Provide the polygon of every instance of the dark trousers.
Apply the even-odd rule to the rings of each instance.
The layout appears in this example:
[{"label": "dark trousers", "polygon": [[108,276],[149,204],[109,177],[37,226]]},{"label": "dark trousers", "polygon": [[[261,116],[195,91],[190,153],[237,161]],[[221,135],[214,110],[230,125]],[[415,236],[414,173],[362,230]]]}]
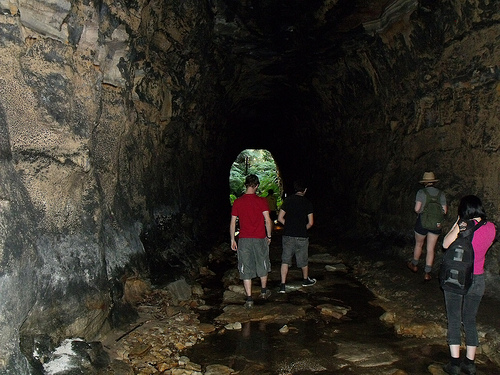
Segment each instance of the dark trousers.
[{"label": "dark trousers", "polygon": [[479,346],[478,335],[476,325],[476,317],[481,300],[485,290],[485,280],[484,275],[474,275],[473,283],[466,295],[462,295],[450,292],[444,292],[446,307],[448,322],[448,328],[447,339],[449,345],[461,345],[461,329],[462,323],[464,328],[466,346]]}]

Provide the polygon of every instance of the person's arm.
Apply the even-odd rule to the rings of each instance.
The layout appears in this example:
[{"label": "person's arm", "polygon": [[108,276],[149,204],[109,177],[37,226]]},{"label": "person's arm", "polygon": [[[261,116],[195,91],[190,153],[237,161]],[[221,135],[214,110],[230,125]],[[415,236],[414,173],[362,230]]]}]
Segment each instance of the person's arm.
[{"label": "person's arm", "polygon": [[281,208],[278,215],[278,219],[277,220],[283,225],[285,225],[285,216],[286,212],[282,209]]},{"label": "person's arm", "polygon": [[415,204],[414,211],[418,214],[420,211],[422,206],[422,202],[420,201],[416,201]]},{"label": "person's arm", "polygon": [[309,213],[311,214],[308,214],[307,219],[308,217],[308,223],[306,225],[306,229],[308,229],[312,227],[314,223],[313,213]]},{"label": "person's arm", "polygon": [[457,238],[459,233],[459,229],[458,222],[460,218],[458,217],[456,221],[450,230],[446,235],[444,238],[443,243],[443,248],[447,249],[456,239]]},{"label": "person's arm", "polygon": [[231,249],[235,251],[237,251],[237,244],[235,239],[236,223],[237,216],[233,216],[233,215],[231,216],[230,229],[231,248]]},{"label": "person's arm", "polygon": [[445,214],[446,216],[447,212],[447,208],[448,210],[445,194],[442,192],[440,192],[440,201],[444,215]]},{"label": "person's arm", "polygon": [[269,242],[271,241],[272,229],[273,226],[272,223],[269,213],[269,211],[264,211],[263,214],[265,219],[266,233],[267,233],[266,235]]}]

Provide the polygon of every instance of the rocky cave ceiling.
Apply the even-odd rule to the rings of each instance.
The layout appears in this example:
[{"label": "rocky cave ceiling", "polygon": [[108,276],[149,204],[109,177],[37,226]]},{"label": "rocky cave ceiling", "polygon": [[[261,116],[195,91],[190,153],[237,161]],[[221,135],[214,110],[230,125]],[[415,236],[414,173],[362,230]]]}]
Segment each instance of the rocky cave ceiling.
[{"label": "rocky cave ceiling", "polygon": [[390,0],[223,0],[223,11],[229,19],[239,25],[239,30],[219,28],[220,45],[229,46],[233,60],[239,71],[239,81],[232,93],[234,105],[230,121],[240,124],[244,123],[253,124],[254,130],[257,123],[264,128],[280,122],[289,124],[298,123],[303,120],[308,94],[302,85],[321,62],[339,58],[341,53],[341,45],[353,40],[366,37],[367,34],[363,24],[380,18],[386,9],[397,1]]}]

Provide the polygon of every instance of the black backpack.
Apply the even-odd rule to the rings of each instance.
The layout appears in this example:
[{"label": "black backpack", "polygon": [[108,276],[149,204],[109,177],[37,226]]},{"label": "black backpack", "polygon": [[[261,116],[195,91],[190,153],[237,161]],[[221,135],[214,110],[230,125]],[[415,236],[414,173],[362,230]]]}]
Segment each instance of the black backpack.
[{"label": "black backpack", "polygon": [[422,226],[426,229],[435,231],[441,229],[442,224],[444,220],[444,215],[443,208],[440,202],[441,192],[440,190],[437,195],[433,197],[424,187],[423,191],[427,197],[425,205],[421,214],[421,222]]},{"label": "black backpack", "polygon": [[486,220],[482,220],[477,224],[472,220],[467,222],[467,229],[463,231],[459,232],[457,239],[448,247],[443,256],[439,274],[440,284],[443,290],[463,295],[466,294],[473,281],[474,261],[474,250],[472,246],[472,241],[474,233],[477,229],[486,223]]}]

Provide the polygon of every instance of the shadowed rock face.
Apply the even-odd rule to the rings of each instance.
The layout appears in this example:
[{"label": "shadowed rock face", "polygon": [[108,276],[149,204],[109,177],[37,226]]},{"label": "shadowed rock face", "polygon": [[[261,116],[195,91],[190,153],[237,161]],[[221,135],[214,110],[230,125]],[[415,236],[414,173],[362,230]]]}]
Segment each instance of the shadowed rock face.
[{"label": "shadowed rock face", "polygon": [[[149,270],[151,264],[175,278],[174,268],[196,272],[214,236],[226,233],[229,216],[228,171],[237,154],[244,148],[267,148],[279,165],[287,189],[295,175],[309,179],[309,196],[317,208],[318,228],[346,228],[354,235],[381,235],[411,242],[414,198],[423,171],[434,170],[450,202],[450,225],[460,197],[472,193],[481,197],[492,220],[497,218],[499,126],[497,113],[498,89],[498,2],[477,5],[429,1],[219,1],[57,2],[0,0],[0,265],[0,337],[0,369],[21,375],[40,365],[33,353],[39,341],[49,346],[71,336],[90,339],[113,323],[116,306],[123,306],[123,283],[128,277]],[[497,248],[492,250],[486,277],[498,278]]]}]

